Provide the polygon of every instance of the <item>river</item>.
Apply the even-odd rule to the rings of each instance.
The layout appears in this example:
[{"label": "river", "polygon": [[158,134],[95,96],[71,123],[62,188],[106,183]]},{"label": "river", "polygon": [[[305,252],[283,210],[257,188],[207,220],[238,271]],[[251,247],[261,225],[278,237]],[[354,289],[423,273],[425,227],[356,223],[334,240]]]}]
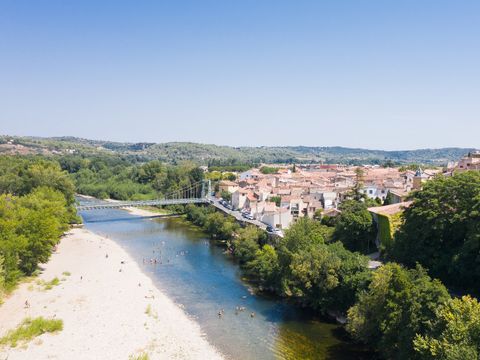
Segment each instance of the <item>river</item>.
[{"label": "river", "polygon": [[[179,305],[199,323],[209,341],[229,359],[370,359],[369,354],[344,339],[342,329],[337,324],[316,318],[313,314],[277,299],[253,294],[248,284],[242,277],[242,273],[237,264],[225,255],[222,248],[211,243],[204,233],[181,218],[148,219],[132,215],[123,210],[108,209],[81,212],[86,228],[93,232],[111,238],[124,248],[140,265],[162,291]],[[151,258],[157,258],[156,266],[149,263]],[[244,311],[235,312],[236,307],[245,307]],[[220,317],[216,314],[224,308],[224,315]]]}]

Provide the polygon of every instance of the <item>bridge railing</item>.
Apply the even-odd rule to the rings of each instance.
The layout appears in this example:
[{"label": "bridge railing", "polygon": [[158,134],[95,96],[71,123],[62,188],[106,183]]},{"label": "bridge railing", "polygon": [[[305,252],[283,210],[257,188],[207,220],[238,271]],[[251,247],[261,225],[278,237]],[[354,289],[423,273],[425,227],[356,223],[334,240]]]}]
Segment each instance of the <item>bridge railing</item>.
[{"label": "bridge railing", "polygon": [[199,181],[185,188],[180,189],[165,195],[165,198],[152,200],[130,201],[122,201],[98,204],[86,204],[76,206],[78,211],[86,210],[116,208],[136,207],[147,206],[171,205],[178,204],[203,203],[207,202],[207,197],[210,193],[211,187],[210,181]]},{"label": "bridge railing", "polygon": [[153,206],[173,205],[178,204],[184,204],[203,203],[207,202],[206,198],[187,198],[185,199],[167,199],[157,200],[135,201],[121,202],[117,202],[98,204],[79,205],[76,207],[78,211],[92,210],[97,209],[120,208],[132,207]]}]

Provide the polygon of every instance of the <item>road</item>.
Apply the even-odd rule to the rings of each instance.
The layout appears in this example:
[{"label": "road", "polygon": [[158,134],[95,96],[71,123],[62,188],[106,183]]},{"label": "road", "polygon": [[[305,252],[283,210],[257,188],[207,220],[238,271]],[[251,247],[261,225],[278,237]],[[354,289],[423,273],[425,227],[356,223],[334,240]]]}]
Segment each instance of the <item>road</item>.
[{"label": "road", "polygon": [[[232,210],[227,209],[226,207],[221,204],[219,199],[210,196],[208,199],[209,203],[214,206],[218,209],[235,218],[237,221],[254,225],[266,231],[267,227],[268,226],[264,223],[258,220],[249,220],[243,217],[240,211]],[[284,236],[281,234],[270,234],[272,235],[276,235],[282,237]]]},{"label": "road", "polygon": [[[208,202],[215,207],[231,216],[235,217],[237,221],[245,223],[249,223],[258,227],[266,231],[267,225],[261,221],[255,220],[250,220],[243,218],[242,214],[238,211],[228,209],[220,203],[219,199],[212,197],[208,197]],[[383,265],[383,263],[377,259],[380,253],[375,253],[370,255],[372,258],[368,263],[368,268],[374,270]],[[283,234],[277,234],[269,233],[270,236],[276,236],[283,237]]]}]

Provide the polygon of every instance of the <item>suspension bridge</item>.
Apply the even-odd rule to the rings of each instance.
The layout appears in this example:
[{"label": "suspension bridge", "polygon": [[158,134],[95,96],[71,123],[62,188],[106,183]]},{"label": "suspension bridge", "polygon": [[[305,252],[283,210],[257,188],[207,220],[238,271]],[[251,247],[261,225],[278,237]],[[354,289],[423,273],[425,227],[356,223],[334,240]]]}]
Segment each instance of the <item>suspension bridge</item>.
[{"label": "suspension bridge", "polygon": [[182,188],[176,190],[160,199],[133,201],[120,201],[101,203],[92,203],[77,205],[77,210],[82,211],[106,209],[124,208],[133,207],[156,206],[184,204],[192,204],[207,203],[209,194],[211,193],[211,185],[210,181],[199,181]]}]

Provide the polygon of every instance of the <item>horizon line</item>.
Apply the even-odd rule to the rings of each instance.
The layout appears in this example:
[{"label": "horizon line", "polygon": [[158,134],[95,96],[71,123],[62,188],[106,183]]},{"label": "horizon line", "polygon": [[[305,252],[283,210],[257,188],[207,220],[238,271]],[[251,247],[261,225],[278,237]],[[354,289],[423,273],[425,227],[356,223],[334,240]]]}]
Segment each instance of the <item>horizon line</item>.
[{"label": "horizon line", "polygon": [[311,148],[341,148],[353,150],[381,151],[384,152],[403,152],[410,151],[433,150],[455,149],[478,150],[480,149],[473,146],[457,146],[430,147],[403,149],[397,149],[391,150],[349,146],[341,145],[227,145],[194,141],[188,140],[181,140],[157,142],[151,141],[125,141],[89,138],[80,136],[68,135],[51,136],[29,135],[20,135],[0,134],[0,136],[6,137],[19,138],[55,139],[59,140],[63,138],[68,138],[100,142],[104,142],[128,144],[154,144],[156,145],[181,143],[186,144],[208,145],[220,147],[237,148],[296,148],[300,147]]}]

